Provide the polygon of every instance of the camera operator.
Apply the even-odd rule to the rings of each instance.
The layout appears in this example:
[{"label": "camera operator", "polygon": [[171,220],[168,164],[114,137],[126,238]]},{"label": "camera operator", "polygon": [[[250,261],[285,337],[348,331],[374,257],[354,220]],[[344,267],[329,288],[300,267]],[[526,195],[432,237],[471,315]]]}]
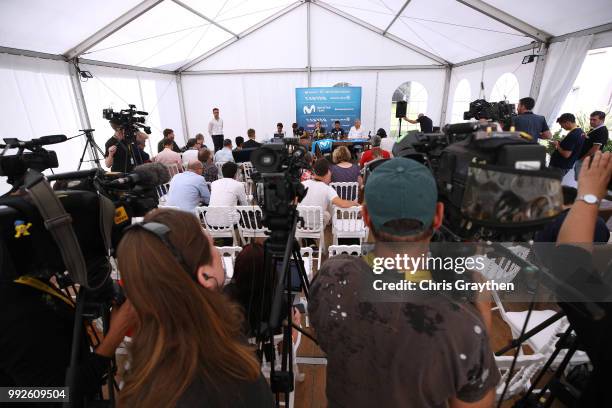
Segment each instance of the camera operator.
[{"label": "camera operator", "polygon": [[[19,387],[61,387],[66,385],[66,370],[70,363],[72,338],[75,310],[70,300],[53,285],[50,278],[42,273],[38,276],[20,276],[19,265],[14,265],[6,249],[4,242],[0,241],[0,338],[0,386]],[[78,387],[84,395],[75,395],[75,390],[70,390],[70,398],[75,407],[83,407],[83,398],[93,396],[102,384],[116,349],[123,339],[126,331],[136,323],[135,314],[130,304],[127,300],[123,305],[112,312],[110,330],[95,351],[91,353],[85,334],[81,340],[78,373]]]},{"label": "camera operator", "polygon": [[[578,198],[566,217],[557,240],[558,250],[554,258],[553,270],[564,282],[595,301],[605,312],[603,319],[595,320],[587,318],[574,307],[565,304],[561,304],[577,334],[580,343],[590,358],[593,368],[586,387],[582,392],[578,406],[612,406],[612,398],[609,392],[609,380],[612,376],[612,352],[610,348],[610,339],[612,339],[612,303],[609,303],[612,295],[612,266],[609,251],[607,255],[608,264],[603,273],[596,268],[593,257],[593,238],[596,228],[599,205],[606,193],[608,184],[612,176],[612,156],[609,152],[601,154],[598,150],[594,156],[585,158],[578,180]],[[609,245],[604,250],[610,251]]]},{"label": "camera operator", "polygon": [[[105,146],[105,165],[110,168],[112,172],[131,172],[136,165],[142,164],[147,160],[144,151],[140,149],[135,143],[129,143],[125,138],[125,131],[119,121],[113,119],[108,121],[115,132],[113,136],[106,141]],[[146,141],[148,134],[136,130],[135,134],[137,143]]]},{"label": "camera operator", "polygon": [[512,124],[517,132],[523,132],[527,133],[533,137],[533,141],[537,142],[539,138],[547,139],[551,139],[552,135],[547,124],[544,116],[534,114],[532,111],[535,105],[535,100],[530,97],[520,98],[517,108],[518,115],[512,117]]},{"label": "camera operator", "polygon": [[[394,158],[381,165],[368,177],[365,188],[365,202],[362,212],[364,221],[371,231],[376,243],[374,252],[362,257],[340,255],[327,260],[313,281],[309,306],[310,315],[321,347],[327,354],[327,395],[329,406],[432,407],[490,407],[495,397],[495,387],[500,378],[489,343],[485,313],[471,303],[458,303],[436,291],[401,302],[368,301],[363,297],[373,277],[373,265],[376,257],[396,257],[398,244],[408,256],[419,256],[423,251],[427,252],[432,235],[442,224],[444,205],[438,202],[436,183],[430,170],[416,161],[404,158]],[[432,271],[422,270],[405,278],[415,281],[431,279]]]},{"label": "camera operator", "polygon": [[263,375],[253,349],[240,340],[243,317],[239,306],[231,302],[221,291],[225,277],[222,257],[211,240],[203,231],[196,217],[185,212],[161,209],[152,211],[144,217],[145,224],[137,224],[126,232],[118,248],[119,268],[122,272],[126,294],[131,301],[139,319],[139,328],[134,335],[131,351],[131,368],[119,397],[119,405],[125,407],[194,407],[198,406],[225,407],[269,407],[273,405],[272,395]]}]

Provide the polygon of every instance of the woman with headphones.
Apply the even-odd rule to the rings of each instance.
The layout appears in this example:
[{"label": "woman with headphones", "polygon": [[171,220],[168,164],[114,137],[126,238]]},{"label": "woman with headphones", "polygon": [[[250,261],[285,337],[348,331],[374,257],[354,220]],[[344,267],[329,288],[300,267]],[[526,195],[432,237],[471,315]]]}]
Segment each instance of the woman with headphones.
[{"label": "woman with headphones", "polygon": [[126,294],[137,314],[139,323],[134,335],[131,350],[131,367],[119,396],[119,405],[127,407],[188,407],[197,406],[244,407],[271,407],[273,403],[271,391],[260,371],[260,366],[253,349],[240,340],[243,316],[238,306],[228,300],[221,292],[225,277],[222,258],[210,238],[203,231],[194,215],[185,212],[161,209],[153,211],[146,216],[143,223],[136,224],[126,231],[118,249],[118,260]]}]

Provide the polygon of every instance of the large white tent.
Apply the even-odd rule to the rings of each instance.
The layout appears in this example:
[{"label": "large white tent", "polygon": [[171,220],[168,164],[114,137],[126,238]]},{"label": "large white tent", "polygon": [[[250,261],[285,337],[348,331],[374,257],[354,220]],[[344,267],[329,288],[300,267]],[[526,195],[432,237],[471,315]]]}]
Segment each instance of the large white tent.
[{"label": "large white tent", "polygon": [[[153,147],[160,138],[163,128],[173,128],[179,141],[205,132],[207,144],[212,145],[206,130],[212,107],[220,107],[227,137],[244,136],[248,127],[256,128],[259,139],[271,136],[277,121],[289,124],[295,120],[295,87],[330,86],[341,83],[362,87],[362,120],[366,129],[390,128],[392,96],[398,87],[409,81],[418,83],[421,94],[417,107],[433,119],[436,126],[457,119],[469,101],[480,97],[513,99],[530,95],[538,99],[537,110],[551,120],[557,115],[589,49],[612,46],[612,4],[610,0],[542,0],[538,1],[464,0],[92,0],[85,2],[74,0],[2,0],[0,4],[0,137],[30,138],[59,133],[76,136],[82,128],[96,128],[95,137],[101,146],[112,133],[101,113],[103,108],[126,109],[128,102],[149,113]],[[85,138],[77,138],[54,147],[60,160],[60,171],[76,169]],[[521,64],[524,55],[539,54],[532,64]],[[84,82],[78,71],[89,71],[94,77]]]}]

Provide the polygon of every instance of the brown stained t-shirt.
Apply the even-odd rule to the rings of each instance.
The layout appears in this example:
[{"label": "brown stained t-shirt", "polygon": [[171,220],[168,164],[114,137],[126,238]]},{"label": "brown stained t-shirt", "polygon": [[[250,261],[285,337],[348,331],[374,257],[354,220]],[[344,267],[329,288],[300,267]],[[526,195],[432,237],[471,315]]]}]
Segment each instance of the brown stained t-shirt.
[{"label": "brown stained t-shirt", "polygon": [[411,408],[446,407],[449,399],[455,397],[466,402],[478,401],[499,382],[500,376],[489,344],[484,324],[475,308],[469,304],[460,304],[438,294],[424,297],[415,296],[414,301],[394,302],[374,302],[364,300],[363,289],[373,276],[371,268],[361,258],[341,255],[326,261],[312,284],[309,311],[319,344],[327,355],[327,395],[329,407],[394,407]]}]

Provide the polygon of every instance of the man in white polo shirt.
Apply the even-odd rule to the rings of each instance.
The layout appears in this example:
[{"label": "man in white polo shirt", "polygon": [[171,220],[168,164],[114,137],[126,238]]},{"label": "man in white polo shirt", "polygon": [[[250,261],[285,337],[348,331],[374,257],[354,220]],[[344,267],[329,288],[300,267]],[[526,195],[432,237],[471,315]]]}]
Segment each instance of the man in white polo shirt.
[{"label": "man in white polo shirt", "polygon": [[299,206],[318,206],[322,208],[324,215],[324,226],[330,222],[332,209],[332,205],[343,208],[347,208],[359,205],[356,201],[352,201],[341,199],[334,188],[329,185],[331,178],[330,164],[327,159],[322,158],[316,161],[313,166],[314,178],[303,182],[303,185],[308,188],[306,195],[301,202]]},{"label": "man in white polo shirt", "polygon": [[237,164],[233,162],[227,162],[222,167],[223,178],[215,181],[211,184],[211,195],[209,203],[209,206],[227,206],[232,207],[238,205],[247,205],[247,201],[245,189],[243,184],[235,179],[238,168]]},{"label": "man in white polo shirt", "polygon": [[356,119],[353,126],[350,128],[348,138],[351,139],[367,138],[367,133],[364,128],[362,128],[360,119]]}]

